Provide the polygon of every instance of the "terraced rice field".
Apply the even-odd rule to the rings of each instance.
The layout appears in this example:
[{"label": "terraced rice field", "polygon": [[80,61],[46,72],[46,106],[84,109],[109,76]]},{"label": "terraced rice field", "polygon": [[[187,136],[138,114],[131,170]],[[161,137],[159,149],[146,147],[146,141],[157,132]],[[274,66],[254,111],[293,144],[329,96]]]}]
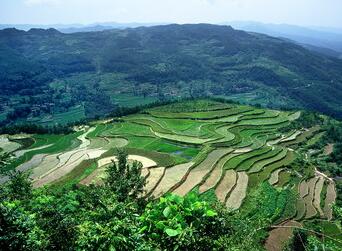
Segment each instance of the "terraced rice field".
[{"label": "terraced rice field", "polygon": [[324,212],[325,216],[330,220],[332,219],[332,205],[336,199],[337,194],[336,196],[335,184],[332,182],[330,182],[327,188],[327,192],[325,201]]},{"label": "terraced rice field", "polygon": [[146,181],[146,188],[145,193],[148,194],[152,193],[162,179],[165,173],[165,167],[156,167],[154,168],[149,168],[149,174]]},{"label": "terraced rice field", "polygon": [[316,209],[318,212],[320,216],[320,217],[324,217],[324,215],[323,210],[322,210],[320,205],[321,203],[321,193],[323,186],[324,182],[324,178],[322,177],[320,177],[316,184],[314,192],[314,197],[313,204]]},{"label": "terraced rice field", "polygon": [[15,142],[9,140],[7,135],[0,135],[0,148],[2,152],[8,153],[13,152],[21,147],[21,145]]},{"label": "terraced rice field", "polygon": [[[66,135],[29,135],[21,136],[32,141],[31,145],[23,146],[6,135],[0,136],[0,155],[5,152],[11,153],[13,157],[9,159],[3,168],[7,170],[16,169],[24,171],[29,170],[35,187],[74,183],[88,185],[92,183],[101,184],[107,166],[116,160],[116,148],[126,148],[129,161],[140,161],[143,165],[142,175],[147,178],[147,182],[144,195],[157,198],[168,192],[184,195],[192,191],[198,192],[201,196],[210,193],[232,210],[236,210],[244,206],[244,201],[254,189],[264,182],[268,182],[280,189],[286,186],[298,191],[296,220],[320,217],[331,219],[332,215],[331,205],[336,199],[335,183],[329,183],[324,204],[321,203],[321,192],[323,184],[327,179],[322,176],[308,178],[288,167],[301,153],[297,149],[301,143],[310,138],[317,138],[318,126],[306,129],[290,130],[284,133],[282,129],[300,117],[301,113],[270,110],[211,101],[186,101],[145,110],[140,113],[118,118],[91,122],[89,126],[81,126],[73,133]],[[0,182],[4,182],[7,177],[1,177]],[[319,137],[323,136],[321,131]]]},{"label": "terraced rice field", "polygon": [[234,188],[226,202],[226,206],[229,208],[234,209],[239,209],[243,201],[246,196],[248,183],[248,175],[244,172],[238,172],[238,175],[237,182]]},{"label": "terraced rice field", "polygon": [[317,213],[317,211],[313,204],[315,192],[315,188],[316,184],[317,183],[319,178],[317,177],[313,178],[308,181],[308,193],[304,198],[305,203],[306,207],[306,213],[305,218],[308,219],[314,217]]},{"label": "terraced rice field", "polygon": [[251,173],[257,173],[261,171],[264,167],[278,161],[282,159],[286,156],[287,150],[285,149],[280,149],[276,150],[272,150],[272,152],[270,153],[268,158],[261,160],[255,163],[252,167],[248,172]]},{"label": "terraced rice field", "polygon": [[233,153],[230,153],[218,161],[215,167],[204,182],[199,188],[199,192],[201,193],[205,192],[210,189],[215,187],[218,184],[222,177],[224,173],[224,165],[227,161],[237,155]]},{"label": "terraced rice field", "polygon": [[220,201],[223,203],[225,202],[228,194],[229,194],[236,184],[237,180],[237,175],[235,171],[233,170],[227,170],[215,190],[215,193],[219,201]]},{"label": "terraced rice field", "polygon": [[204,177],[211,172],[217,162],[223,157],[231,152],[231,149],[227,148],[228,149],[216,149],[209,153],[206,159],[202,162],[193,168],[191,170],[187,176],[185,181],[177,188],[173,191],[175,193],[179,195],[183,195],[183,196],[191,191],[195,186],[199,185]]},{"label": "terraced rice field", "polygon": [[181,182],[183,178],[189,170],[194,163],[192,162],[188,162],[190,163],[180,164],[166,169],[163,177],[156,189],[154,190],[152,194],[154,197],[158,197],[164,194],[169,191],[174,187]]},{"label": "terraced rice field", "polygon": [[269,182],[272,186],[273,185],[277,184],[279,180],[279,175],[281,171],[282,173],[283,169],[279,169],[273,172],[272,173],[270,179],[269,177]]}]

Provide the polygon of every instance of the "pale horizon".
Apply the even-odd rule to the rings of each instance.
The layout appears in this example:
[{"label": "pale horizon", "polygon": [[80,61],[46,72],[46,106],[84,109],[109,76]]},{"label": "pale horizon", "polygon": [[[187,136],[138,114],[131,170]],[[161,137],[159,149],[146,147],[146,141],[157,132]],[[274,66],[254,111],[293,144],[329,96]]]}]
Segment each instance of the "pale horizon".
[{"label": "pale horizon", "polygon": [[84,0],[4,0],[0,4],[0,23],[18,25],[23,24],[42,25],[46,26],[53,25],[87,25],[99,23],[147,23],[151,24],[156,23],[176,23],[180,24],[189,23],[206,23],[219,24],[233,22],[259,22],[267,24],[284,24],[308,27],[317,27],[342,28],[342,15],[339,14],[342,7],[342,1],[336,0],[327,0],[323,2],[318,0],[289,0],[285,1],[281,0],[224,0],[190,0],[186,2],[178,0],[139,0],[98,0],[96,1]]}]

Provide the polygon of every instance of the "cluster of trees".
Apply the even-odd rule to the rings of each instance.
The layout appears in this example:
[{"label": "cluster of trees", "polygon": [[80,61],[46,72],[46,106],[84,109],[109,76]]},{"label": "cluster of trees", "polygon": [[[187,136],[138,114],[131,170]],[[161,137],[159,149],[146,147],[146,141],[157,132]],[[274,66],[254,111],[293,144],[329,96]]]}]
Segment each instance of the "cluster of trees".
[{"label": "cluster of trees", "polygon": [[320,115],[319,113],[307,111],[301,111],[301,114],[299,118],[294,121],[293,121],[288,125],[284,127],[281,128],[280,131],[285,132],[291,131],[292,130],[296,130],[304,128],[309,128],[318,125],[322,125],[324,121],[324,120]]},{"label": "cluster of trees", "polygon": [[328,162],[332,163],[334,163],[329,165],[330,169],[329,170],[333,176],[342,176],[342,126],[342,122],[331,119],[330,118],[324,127],[326,131],[325,136],[321,139],[321,143],[322,141],[324,145],[328,144],[333,144],[333,151],[329,156],[327,160]]},{"label": "cluster of trees", "polygon": [[66,125],[43,126],[37,124],[33,124],[32,123],[28,124],[17,124],[4,126],[0,127],[0,134],[8,134],[12,135],[21,133],[36,134],[67,134],[72,132],[73,131],[71,127],[71,125],[75,125],[74,124]]},{"label": "cluster of trees", "polygon": [[[325,144],[328,143],[333,143],[333,151],[328,158],[328,161],[333,163],[328,163],[328,171],[332,173],[335,177],[337,177],[341,178],[342,176],[342,122],[331,119],[327,122],[326,128],[327,132],[326,132],[325,136],[322,140]],[[336,185],[337,194],[336,203],[339,207],[342,207],[342,182],[341,180],[337,180]]]},{"label": "cluster of trees", "polygon": [[[342,143],[340,142],[335,144],[334,143],[333,150],[333,151],[330,156],[330,160],[333,162],[334,162],[342,167]],[[342,176],[342,171],[341,169],[339,176]]]},{"label": "cluster of trees", "polygon": [[132,107],[127,107],[119,106],[112,111],[108,116],[109,117],[120,117],[129,115],[141,112],[146,109],[174,103],[182,101],[193,100],[193,98],[182,98],[180,99],[167,99],[169,100],[156,101],[149,104],[143,105],[139,105]]},{"label": "cluster of trees", "polygon": [[332,143],[337,142],[337,143],[342,141],[342,122],[331,119],[329,119],[325,127],[326,131],[326,135],[325,137],[326,141],[330,141]]}]

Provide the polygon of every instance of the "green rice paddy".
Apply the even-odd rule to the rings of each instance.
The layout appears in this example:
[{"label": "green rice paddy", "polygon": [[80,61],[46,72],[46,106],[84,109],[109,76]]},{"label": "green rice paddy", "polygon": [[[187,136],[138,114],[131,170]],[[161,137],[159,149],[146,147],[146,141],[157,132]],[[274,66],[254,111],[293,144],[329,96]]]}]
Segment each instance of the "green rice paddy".
[{"label": "green rice paddy", "polygon": [[[196,192],[203,183],[211,184],[208,190],[200,196],[209,196],[213,202],[218,200],[215,194],[215,188],[219,188],[220,194],[227,194],[225,199],[232,208],[244,207],[244,202],[252,191],[262,183],[267,182],[273,172],[278,171],[279,176],[276,185],[277,189],[282,189],[288,186],[298,187],[300,179],[299,174],[287,167],[301,154],[295,150],[303,143],[308,144],[315,144],[323,134],[318,126],[299,131],[294,130],[283,132],[283,128],[289,125],[301,115],[299,112],[290,112],[262,109],[244,105],[237,105],[208,100],[181,102],[163,106],[151,108],[138,113],[113,120],[94,121],[90,123],[90,127],[84,127],[68,135],[35,135],[29,136],[34,143],[23,149],[32,149],[19,158],[10,160],[2,169],[10,170],[30,161],[39,154],[46,156],[57,155],[56,163],[60,162],[59,155],[71,153],[69,159],[65,159],[62,164],[50,169],[51,175],[60,168],[67,171],[61,178],[45,183],[54,187],[77,184],[97,173],[97,162],[102,159],[115,156],[117,148],[125,147],[129,155],[147,158],[162,168],[170,168],[176,166],[177,175],[174,179],[171,172],[166,171],[165,181],[163,181],[164,176],[152,177],[154,172],[150,172],[146,179],[151,179],[157,185],[148,193],[153,195],[153,190],[164,191],[158,184],[168,184],[168,190],[182,194],[192,190]],[[224,175],[229,170],[237,173],[240,178],[237,182],[239,191],[235,190],[236,186],[232,187],[231,191],[224,191]],[[284,219],[297,215],[303,218],[305,214],[302,201],[294,198],[289,206],[291,213],[284,213]],[[60,115],[60,121],[67,121],[74,116],[82,116],[80,109]],[[126,101],[123,96],[117,96],[112,98],[123,105]],[[79,154],[81,159],[74,160],[73,154]],[[183,163],[187,170],[179,170]],[[231,205],[235,200],[239,205]],[[36,169],[34,164],[30,170]],[[232,193],[234,198],[228,199]],[[153,100],[146,100],[147,104]],[[126,102],[135,102],[133,99]],[[288,137],[287,141],[281,140]]]}]

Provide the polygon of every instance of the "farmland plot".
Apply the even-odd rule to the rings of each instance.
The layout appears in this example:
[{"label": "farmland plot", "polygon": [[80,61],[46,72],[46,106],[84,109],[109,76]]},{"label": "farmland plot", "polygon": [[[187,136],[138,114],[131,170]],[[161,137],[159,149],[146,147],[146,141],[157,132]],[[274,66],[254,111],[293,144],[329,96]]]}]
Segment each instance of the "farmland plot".
[{"label": "farmland plot", "polygon": [[202,181],[203,178],[209,173],[210,173],[215,164],[224,156],[230,153],[231,149],[227,148],[224,148],[220,149],[216,149],[209,153],[206,159],[198,165],[193,168],[187,176],[186,180],[177,188],[173,191],[175,193],[183,196],[189,192]]},{"label": "farmland plot", "polygon": [[[156,167],[157,165],[158,164],[154,161],[146,157],[137,155],[128,155],[128,160],[133,161],[137,161],[142,163],[144,169],[145,168]],[[110,164],[114,161],[115,162],[117,162],[117,157],[115,156],[111,156],[113,157],[109,157],[103,158],[98,160],[98,167],[101,167]]]},{"label": "farmland plot", "polygon": [[324,214],[320,206],[321,200],[321,193],[323,186],[324,182],[324,178],[323,177],[319,177],[319,179],[316,184],[314,194],[314,199],[313,204],[322,218],[324,216]]},{"label": "farmland plot", "polygon": [[304,218],[306,211],[306,206],[305,202],[302,198],[298,198],[296,204],[296,211],[297,211],[296,215],[295,220],[300,220]]},{"label": "farmland plot", "polygon": [[328,184],[326,198],[325,200],[324,213],[326,217],[330,220],[332,219],[332,205],[335,201],[337,196],[335,188],[335,184],[332,182],[331,182]]},{"label": "farmland plot", "polygon": [[155,132],[154,133],[157,137],[174,141],[191,144],[203,144],[212,140],[215,140],[215,138],[211,138],[203,139],[195,137],[188,136],[182,135],[170,134]]},{"label": "farmland plot", "polygon": [[314,199],[315,189],[316,183],[317,183],[319,178],[318,177],[314,177],[316,178],[313,178],[308,181],[308,185],[309,191],[308,195],[304,197],[304,199],[306,207],[306,213],[305,218],[308,219],[314,217],[317,213],[317,211],[313,204]]},{"label": "farmland plot", "polygon": [[32,170],[32,173],[31,178],[35,179],[33,180],[40,178],[40,177],[54,168],[59,164],[58,154],[52,154],[54,155],[49,155],[45,157],[44,158],[40,164]]},{"label": "farmland plot", "polygon": [[[8,169],[31,170],[35,187],[46,185],[57,186],[76,184],[88,185],[92,183],[101,185],[106,174],[105,170],[116,158],[116,148],[126,147],[129,163],[135,160],[143,163],[142,176],[147,178],[144,196],[158,198],[170,191],[183,196],[192,191],[206,198],[217,200],[234,210],[244,206],[243,201],[248,196],[247,191],[255,191],[260,183],[267,182],[275,186],[277,190],[298,191],[299,199],[290,200],[294,207],[281,214],[287,219],[293,218],[296,203],[296,219],[301,220],[325,215],[330,221],[332,217],[331,205],[337,197],[333,182],[328,185],[324,203],[321,194],[323,178],[316,177],[308,180],[307,172],[298,171],[292,163],[297,157],[302,158],[304,149],[300,143],[312,137],[320,129],[319,125],[305,130],[290,124],[301,116],[301,112],[287,112],[209,101],[186,101],[144,110],[136,114],[103,120],[90,122],[88,126],[75,127],[76,132],[64,135],[26,135],[31,138],[31,146],[20,146],[19,151],[13,144],[12,151],[17,158],[9,161]],[[324,135],[324,127],[307,145],[312,145]]]},{"label": "farmland plot", "polygon": [[154,190],[152,194],[152,196],[156,197],[160,197],[162,195],[167,192],[179,183],[186,174],[191,167],[194,163],[192,162],[188,162],[190,163],[181,164],[168,168],[165,169],[165,173],[162,179],[159,184]]},{"label": "farmland plot", "polygon": [[269,177],[269,183],[272,185],[276,185],[274,184],[278,183],[279,179],[279,174],[282,170],[283,172],[283,169],[277,169],[276,171],[272,172],[270,179]]},{"label": "farmland plot", "polygon": [[165,172],[165,167],[155,167],[153,168],[149,168],[149,174],[147,178],[146,183],[144,190],[145,190],[145,194],[147,195],[153,192],[153,191],[157,186],[162,179]]},{"label": "farmland plot", "polygon": [[223,203],[226,201],[227,196],[234,187],[236,185],[237,179],[237,173],[233,170],[227,170],[224,175],[217,187],[216,186],[215,192],[217,199]]},{"label": "farmland plot", "polygon": [[39,165],[47,155],[45,154],[36,154],[38,155],[34,155],[34,157],[27,162],[23,163],[15,169],[22,172],[27,171]]},{"label": "farmland plot", "polygon": [[237,155],[233,153],[231,153],[221,159],[219,161],[215,166],[215,167],[205,181],[199,188],[199,192],[201,193],[205,192],[210,189],[215,187],[218,183],[222,177],[222,175],[224,172],[224,165],[227,161]]},{"label": "farmland plot", "polygon": [[39,147],[28,149],[15,151],[14,154],[16,158],[18,158],[22,156],[26,153],[33,151],[39,150],[50,147],[51,146],[53,145],[51,144],[47,144],[49,145],[44,145]]},{"label": "farmland plot", "polygon": [[20,144],[16,142],[10,141],[6,135],[0,135],[0,150],[1,148],[3,152],[8,153],[12,152],[20,148],[21,146]]},{"label": "farmland plot", "polygon": [[247,189],[248,185],[248,176],[246,172],[238,172],[238,176],[237,183],[234,189],[231,193],[229,197],[226,202],[226,206],[234,210],[235,209],[239,209],[242,204],[243,201],[246,196]]}]

